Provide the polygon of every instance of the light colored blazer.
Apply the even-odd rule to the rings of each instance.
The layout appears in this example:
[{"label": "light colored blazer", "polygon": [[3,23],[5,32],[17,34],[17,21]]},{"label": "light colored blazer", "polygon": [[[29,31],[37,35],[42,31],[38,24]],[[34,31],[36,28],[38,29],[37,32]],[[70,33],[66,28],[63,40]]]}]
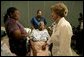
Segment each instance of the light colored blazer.
[{"label": "light colored blazer", "polygon": [[56,23],[53,29],[53,34],[51,36],[51,42],[53,43],[53,47],[52,50],[53,56],[71,56],[72,55],[71,46],[71,38],[73,34],[72,32],[72,28],[69,22],[64,19],[66,18],[62,17],[59,21],[57,25]]}]

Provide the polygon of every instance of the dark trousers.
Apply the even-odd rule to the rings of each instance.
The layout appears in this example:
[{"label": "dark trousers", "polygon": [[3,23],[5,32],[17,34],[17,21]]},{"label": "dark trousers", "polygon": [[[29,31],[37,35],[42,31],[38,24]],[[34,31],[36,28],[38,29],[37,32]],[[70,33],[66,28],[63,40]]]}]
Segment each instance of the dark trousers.
[{"label": "dark trousers", "polygon": [[9,43],[11,52],[15,53],[17,56],[25,56],[27,52],[26,41],[28,40],[26,39],[17,40],[13,39],[9,39]]},{"label": "dark trousers", "polygon": [[52,51],[53,44],[52,42],[49,46],[49,49],[51,53],[51,56],[53,56]]}]

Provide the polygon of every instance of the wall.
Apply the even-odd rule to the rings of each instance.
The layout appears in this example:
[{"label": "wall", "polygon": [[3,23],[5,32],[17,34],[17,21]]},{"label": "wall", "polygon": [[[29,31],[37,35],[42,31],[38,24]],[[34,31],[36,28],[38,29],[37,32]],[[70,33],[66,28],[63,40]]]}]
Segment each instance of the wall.
[{"label": "wall", "polygon": [[[50,6],[56,3],[57,2],[59,1],[1,1],[1,24],[3,27],[3,17],[6,12],[6,10],[10,7],[15,7],[19,9],[21,13],[20,22],[24,25],[22,26],[29,27],[30,27],[30,21],[32,17],[36,15],[36,11],[39,9],[41,9],[43,12],[43,14],[46,18],[48,23],[47,26],[50,26],[52,22],[50,15],[51,11],[50,10]],[[66,18],[73,26],[77,27],[78,23],[79,13],[82,12],[83,14],[83,1],[61,1],[63,2],[67,5],[69,9],[69,13],[67,17]]]}]

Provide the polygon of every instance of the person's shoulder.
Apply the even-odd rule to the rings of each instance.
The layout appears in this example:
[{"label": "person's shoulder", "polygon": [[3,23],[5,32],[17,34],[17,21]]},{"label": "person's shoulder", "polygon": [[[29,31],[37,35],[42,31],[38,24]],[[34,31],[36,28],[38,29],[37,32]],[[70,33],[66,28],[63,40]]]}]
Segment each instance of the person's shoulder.
[{"label": "person's shoulder", "polygon": [[66,20],[65,24],[66,23],[65,25],[67,26],[71,26],[70,22]]},{"label": "person's shoulder", "polygon": [[70,28],[71,29],[72,28],[70,23],[66,20],[66,21],[62,23],[60,27],[65,29]]},{"label": "person's shoulder", "polygon": [[16,23],[16,20],[15,20],[11,18],[10,17],[7,21],[8,24],[12,24]]},{"label": "person's shoulder", "polygon": [[63,26],[67,26],[71,24],[64,18],[60,21],[62,21],[61,24]]},{"label": "person's shoulder", "polygon": [[36,18],[36,16],[33,16],[31,20],[35,20]]},{"label": "person's shoulder", "polygon": [[49,32],[47,31],[49,30],[45,29],[42,31]]}]

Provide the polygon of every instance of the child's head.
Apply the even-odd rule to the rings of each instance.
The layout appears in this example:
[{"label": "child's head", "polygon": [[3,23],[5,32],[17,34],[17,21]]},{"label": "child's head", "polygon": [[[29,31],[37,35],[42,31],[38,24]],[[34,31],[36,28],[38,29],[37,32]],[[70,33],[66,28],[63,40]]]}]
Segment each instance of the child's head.
[{"label": "child's head", "polygon": [[39,24],[38,29],[41,30],[45,29],[45,25],[43,21],[42,20]]}]

